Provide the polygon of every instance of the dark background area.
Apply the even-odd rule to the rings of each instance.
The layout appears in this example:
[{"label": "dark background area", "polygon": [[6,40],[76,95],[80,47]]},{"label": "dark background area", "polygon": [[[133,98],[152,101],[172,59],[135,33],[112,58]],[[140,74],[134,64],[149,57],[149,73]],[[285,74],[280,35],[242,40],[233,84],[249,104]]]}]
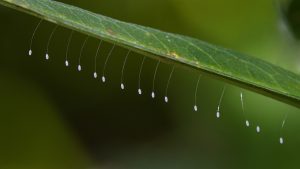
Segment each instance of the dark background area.
[{"label": "dark background area", "polygon": [[[1,28],[0,59],[0,168],[7,169],[54,169],[96,168],[111,169],[148,169],[245,168],[297,168],[300,164],[298,157],[300,149],[300,113],[298,109],[285,104],[205,76],[201,79],[198,94],[199,112],[193,112],[195,87],[198,74],[181,68],[176,69],[169,88],[169,104],[164,103],[163,99],[168,78],[172,65],[163,64],[159,67],[155,87],[156,99],[150,97],[155,66],[157,61],[148,58],[145,63],[142,75],[143,96],[138,96],[137,89],[139,69],[143,56],[134,53],[129,56],[124,75],[126,90],[120,91],[120,79],[122,66],[127,50],[119,47],[115,49],[106,69],[107,83],[103,84],[99,79],[93,79],[94,58],[99,40],[90,38],[83,53],[82,61],[83,71],[77,72],[77,63],[81,46],[86,36],[75,32],[70,48],[69,54],[70,68],[64,66],[67,41],[70,31],[60,26],[56,31],[49,49],[50,61],[44,59],[48,38],[55,24],[43,22],[37,32],[33,44],[33,55],[28,57],[29,43],[33,30],[40,19],[0,6]],[[200,0],[163,0],[103,0],[99,1],[85,0],[60,0],[63,2],[124,21],[140,24],[166,31],[190,36],[261,58],[300,74],[299,42],[289,30],[297,30],[285,16],[289,8],[285,7],[283,12],[274,0]],[[100,51],[97,66],[100,75],[106,55],[113,44],[104,43]],[[250,120],[252,127],[246,128],[244,124],[245,118],[242,112],[240,100],[240,92],[244,93],[246,118]],[[215,117],[219,99],[224,85],[228,87],[221,105],[221,120]],[[281,123],[287,112],[288,117],[285,127],[281,131]],[[279,145],[279,138],[282,134],[285,139],[285,145]],[[263,131],[258,135],[255,130],[257,124]],[[289,5],[288,1],[281,1],[285,5]]]}]

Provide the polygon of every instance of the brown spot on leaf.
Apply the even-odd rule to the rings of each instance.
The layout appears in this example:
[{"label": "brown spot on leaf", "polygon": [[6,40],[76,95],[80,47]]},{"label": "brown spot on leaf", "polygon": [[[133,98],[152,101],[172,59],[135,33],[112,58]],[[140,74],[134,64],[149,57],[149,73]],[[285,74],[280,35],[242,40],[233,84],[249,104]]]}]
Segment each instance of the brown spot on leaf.
[{"label": "brown spot on leaf", "polygon": [[106,29],[107,33],[113,36],[117,34],[113,31],[114,30],[109,29]]},{"label": "brown spot on leaf", "polygon": [[179,56],[176,52],[172,52],[168,54],[171,56],[177,58],[179,58]]}]

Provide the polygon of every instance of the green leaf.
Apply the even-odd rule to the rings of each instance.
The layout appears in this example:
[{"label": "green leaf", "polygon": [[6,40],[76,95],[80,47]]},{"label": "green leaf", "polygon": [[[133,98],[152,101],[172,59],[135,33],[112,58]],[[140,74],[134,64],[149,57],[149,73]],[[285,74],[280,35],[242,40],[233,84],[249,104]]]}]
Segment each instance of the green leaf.
[{"label": "green leaf", "polygon": [[127,23],[81,9],[77,7],[50,0],[0,0],[0,4],[34,15],[43,19],[54,23],[83,33],[121,46],[150,57],[175,64],[179,64],[190,69],[195,69],[204,73],[238,86],[257,92],[295,106],[300,108],[300,76],[265,61],[223,48],[192,38],[186,36],[163,32],[155,29],[134,24]]}]

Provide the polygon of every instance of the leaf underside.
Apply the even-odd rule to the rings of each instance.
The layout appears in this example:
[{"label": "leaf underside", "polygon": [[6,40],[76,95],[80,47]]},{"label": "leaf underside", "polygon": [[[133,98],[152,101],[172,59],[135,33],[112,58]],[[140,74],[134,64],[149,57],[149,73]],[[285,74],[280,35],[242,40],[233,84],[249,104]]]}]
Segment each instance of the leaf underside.
[{"label": "leaf underside", "polygon": [[245,88],[270,97],[300,108],[300,76],[274,65],[259,59],[252,57],[227,49],[210,44],[190,37],[164,32],[151,28],[129,23],[123,22],[66,4],[50,0],[0,0],[0,4],[25,12],[67,28],[104,40],[129,49],[136,52],[156,59],[181,65],[189,69],[193,69],[235,85]]}]

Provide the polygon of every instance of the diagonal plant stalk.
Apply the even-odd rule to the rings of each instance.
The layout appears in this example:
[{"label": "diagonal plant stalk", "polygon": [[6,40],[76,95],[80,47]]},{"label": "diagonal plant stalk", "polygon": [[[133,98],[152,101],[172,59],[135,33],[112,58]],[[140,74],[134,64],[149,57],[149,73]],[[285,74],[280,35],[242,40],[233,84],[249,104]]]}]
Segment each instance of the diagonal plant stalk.
[{"label": "diagonal plant stalk", "polygon": [[110,42],[146,56],[163,61],[181,65],[189,69],[198,71],[235,85],[245,88],[300,108],[300,76],[294,73],[259,59],[201,41],[190,37],[164,32],[151,28],[120,21],[84,10],[74,6],[50,0],[0,0],[0,4],[25,12],[43,19],[90,36]]}]

